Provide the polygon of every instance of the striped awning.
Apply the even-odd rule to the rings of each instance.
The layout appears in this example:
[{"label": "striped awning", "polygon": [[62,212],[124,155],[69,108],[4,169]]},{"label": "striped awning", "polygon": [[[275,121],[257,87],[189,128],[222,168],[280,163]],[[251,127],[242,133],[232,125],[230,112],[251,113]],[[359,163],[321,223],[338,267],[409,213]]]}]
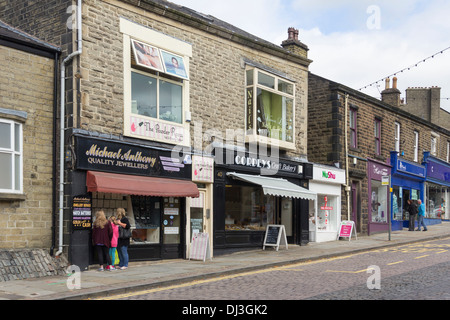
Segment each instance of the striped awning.
[{"label": "striped awning", "polygon": [[234,173],[229,172],[227,175],[233,178],[253,184],[261,186],[263,189],[264,194],[282,197],[292,198],[296,198],[308,200],[317,200],[317,193],[306,189],[290,182],[285,179],[279,178],[266,177],[258,175],[250,175],[246,174]]}]

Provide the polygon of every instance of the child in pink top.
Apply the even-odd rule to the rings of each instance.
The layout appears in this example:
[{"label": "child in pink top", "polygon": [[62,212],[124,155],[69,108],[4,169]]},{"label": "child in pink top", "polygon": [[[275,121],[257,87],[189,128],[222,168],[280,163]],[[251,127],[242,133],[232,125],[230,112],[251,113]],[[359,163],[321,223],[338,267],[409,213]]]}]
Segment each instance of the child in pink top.
[{"label": "child in pink top", "polygon": [[113,231],[113,235],[111,239],[111,245],[109,251],[109,252],[111,259],[112,264],[111,266],[111,270],[115,270],[115,269],[114,265],[118,263],[118,261],[115,261],[117,245],[118,245],[119,231],[119,227],[116,223],[116,219],[115,216],[111,216],[109,219]]}]

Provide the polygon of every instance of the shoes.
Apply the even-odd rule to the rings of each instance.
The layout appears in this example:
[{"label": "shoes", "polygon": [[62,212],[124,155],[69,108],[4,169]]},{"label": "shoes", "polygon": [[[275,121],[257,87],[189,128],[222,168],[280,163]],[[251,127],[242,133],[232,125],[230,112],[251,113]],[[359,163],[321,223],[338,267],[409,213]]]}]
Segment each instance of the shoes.
[{"label": "shoes", "polygon": [[96,270],[100,272],[104,271],[104,268],[103,267],[100,268]]},{"label": "shoes", "polygon": [[426,229],[422,230],[425,231],[429,231]]},{"label": "shoes", "polygon": [[119,270],[126,270],[128,268],[124,266],[119,268],[121,269]]},{"label": "shoes", "polygon": [[108,270],[111,271],[113,271],[118,270],[113,266],[111,265]]}]

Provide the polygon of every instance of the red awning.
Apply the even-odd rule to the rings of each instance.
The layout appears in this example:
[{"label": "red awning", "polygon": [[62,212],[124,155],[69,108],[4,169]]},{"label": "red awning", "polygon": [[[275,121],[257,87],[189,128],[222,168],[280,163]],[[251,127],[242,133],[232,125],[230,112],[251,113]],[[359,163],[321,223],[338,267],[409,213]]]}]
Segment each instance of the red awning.
[{"label": "red awning", "polygon": [[86,184],[89,192],[97,192],[121,194],[166,197],[190,197],[195,198],[199,197],[199,191],[197,187],[193,182],[189,181],[159,178],[126,175],[92,171],[87,172]]}]

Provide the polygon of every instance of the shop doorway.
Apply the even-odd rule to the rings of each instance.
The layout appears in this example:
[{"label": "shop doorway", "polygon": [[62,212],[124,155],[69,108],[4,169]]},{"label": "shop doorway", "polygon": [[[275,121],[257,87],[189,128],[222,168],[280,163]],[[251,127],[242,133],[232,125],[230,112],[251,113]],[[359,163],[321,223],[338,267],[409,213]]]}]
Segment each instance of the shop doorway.
[{"label": "shop doorway", "polygon": [[293,220],[293,206],[292,199],[288,198],[281,198],[281,225],[285,225],[286,234],[288,243],[294,243]]},{"label": "shop doorway", "polygon": [[199,198],[191,199],[190,220],[190,237],[191,241],[194,234],[197,233],[207,233],[211,235],[211,227],[210,210],[207,203],[206,194],[206,190],[199,190]]},{"label": "shop doorway", "polygon": [[352,182],[351,193],[351,204],[351,217],[355,224],[357,233],[361,233],[361,223],[360,221],[361,219],[360,214],[361,216],[360,200],[360,196],[358,188],[359,183],[357,182]]},{"label": "shop doorway", "polygon": [[403,188],[402,193],[402,219],[405,220],[409,220],[409,212],[407,212],[408,208],[408,204],[407,202],[410,198],[410,190],[408,189]]}]

